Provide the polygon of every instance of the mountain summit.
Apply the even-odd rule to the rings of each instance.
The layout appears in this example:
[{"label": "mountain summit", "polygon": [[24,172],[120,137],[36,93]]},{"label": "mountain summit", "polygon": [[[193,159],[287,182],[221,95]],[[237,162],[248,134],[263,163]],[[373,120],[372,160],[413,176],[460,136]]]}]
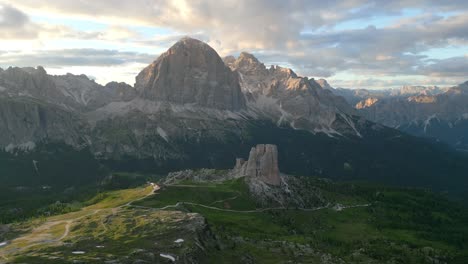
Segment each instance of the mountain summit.
[{"label": "mountain summit", "polygon": [[136,78],[135,88],[140,92],[140,96],[146,99],[160,101],[166,101],[181,104],[193,104],[199,106],[219,109],[224,110],[240,110],[245,108],[245,100],[240,88],[237,74],[233,73],[224,63],[215,50],[205,43],[198,40],[186,37],[177,42],[150,65],[140,72]]}]

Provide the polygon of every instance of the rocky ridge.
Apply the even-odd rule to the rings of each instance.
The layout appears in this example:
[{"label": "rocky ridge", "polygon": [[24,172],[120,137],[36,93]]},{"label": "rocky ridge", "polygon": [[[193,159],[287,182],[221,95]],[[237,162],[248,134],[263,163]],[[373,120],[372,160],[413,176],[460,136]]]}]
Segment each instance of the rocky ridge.
[{"label": "rocky ridge", "polygon": [[319,84],[314,80],[299,76],[291,69],[278,66],[272,66],[268,68],[250,53],[242,52],[237,59],[231,56],[224,58],[225,63],[233,70],[239,73],[241,87],[247,97],[247,104],[250,108],[261,112],[267,115],[279,125],[286,124],[298,129],[304,129],[314,133],[321,132],[329,134],[352,134],[359,135],[359,132],[354,123],[349,117],[354,114],[354,109],[347,104],[343,98],[333,95],[330,91],[321,88]]},{"label": "rocky ridge", "polygon": [[407,85],[400,88],[384,89],[365,89],[359,88],[355,89],[341,88],[334,88],[330,86],[326,80],[322,79],[317,81],[322,88],[329,90],[336,95],[344,98],[350,105],[355,106],[362,101],[364,101],[370,98],[382,99],[391,98],[407,98],[413,96],[434,96],[448,91],[448,88],[443,88],[435,86],[411,86]]}]

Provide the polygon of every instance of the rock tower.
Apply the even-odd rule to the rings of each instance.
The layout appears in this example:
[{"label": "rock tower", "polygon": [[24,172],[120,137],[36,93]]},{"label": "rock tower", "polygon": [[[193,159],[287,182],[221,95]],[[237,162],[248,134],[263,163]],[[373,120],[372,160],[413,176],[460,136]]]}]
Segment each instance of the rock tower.
[{"label": "rock tower", "polygon": [[279,186],[281,182],[280,174],[278,164],[278,151],[276,145],[268,144],[260,144],[251,149],[248,160],[246,161],[240,158],[236,159],[236,164],[234,170],[235,174],[240,177],[244,176],[249,177],[256,178],[268,184],[272,185]]}]

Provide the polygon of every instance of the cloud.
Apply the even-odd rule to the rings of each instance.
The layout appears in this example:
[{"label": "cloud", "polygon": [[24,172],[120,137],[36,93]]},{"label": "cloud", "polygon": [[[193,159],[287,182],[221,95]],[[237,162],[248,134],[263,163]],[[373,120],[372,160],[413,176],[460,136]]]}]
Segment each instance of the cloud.
[{"label": "cloud", "polygon": [[38,40],[38,41],[54,39],[70,39],[93,40],[97,40],[114,41],[118,40],[123,41],[140,37],[138,33],[122,26],[116,25],[110,25],[103,30],[99,31],[93,30],[87,31],[77,30],[70,27],[58,24],[38,23],[32,22],[28,15],[22,11],[14,7],[0,3],[0,37],[4,40]]},{"label": "cloud", "polygon": [[379,89],[386,88],[398,88],[404,86],[419,85],[428,86],[451,87],[466,81],[466,77],[453,77],[419,76],[415,77],[413,76],[403,78],[387,79],[383,79],[368,77],[364,77],[358,80],[354,79],[329,79],[328,82],[331,86],[337,88],[341,87],[352,88]]},{"label": "cloud", "polygon": [[454,57],[445,59],[437,60],[430,60],[431,64],[425,66],[420,69],[421,73],[426,75],[435,76],[441,76],[462,77],[468,80],[468,58],[465,56],[458,57]]},{"label": "cloud", "polygon": [[297,41],[305,53],[303,57],[293,57],[288,59],[294,64],[304,66],[304,73],[318,77],[324,67],[338,71],[351,71],[355,73],[362,73],[380,75],[398,75],[419,74],[423,68],[427,71],[432,67],[426,67],[429,61],[427,56],[419,54],[424,51],[434,48],[447,46],[453,43],[465,43],[468,39],[468,13],[445,18],[441,17],[433,18],[428,22],[421,24],[414,23],[410,24],[397,22],[397,26],[378,28],[371,26],[366,28],[326,33],[303,34]]},{"label": "cloud", "polygon": [[7,5],[0,4],[0,38],[5,39],[15,38],[20,39],[29,39],[37,37],[37,25],[33,24],[29,19],[28,16],[19,10]]},{"label": "cloud", "polygon": [[156,55],[133,52],[123,52],[115,50],[83,49],[64,49],[62,50],[47,50],[30,53],[23,53],[17,52],[0,54],[0,63],[3,67],[14,66],[35,66],[40,65],[46,67],[50,67],[59,68],[69,66],[115,66],[130,63],[140,63],[148,64],[155,59]]}]

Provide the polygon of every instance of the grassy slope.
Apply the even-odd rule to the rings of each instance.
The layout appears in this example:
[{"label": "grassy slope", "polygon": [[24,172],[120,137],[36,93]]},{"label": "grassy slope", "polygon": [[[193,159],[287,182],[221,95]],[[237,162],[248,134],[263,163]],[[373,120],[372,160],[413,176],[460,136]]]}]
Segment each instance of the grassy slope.
[{"label": "grassy slope", "polygon": [[[363,203],[372,203],[370,207],[350,208],[339,212],[329,209],[308,212],[293,210],[275,210],[267,212],[249,213],[224,212],[193,205],[184,205],[188,210],[200,213],[205,217],[213,230],[227,246],[224,250],[211,254],[211,261],[225,259],[237,260],[240,255],[246,255],[266,263],[275,263],[292,259],[317,261],[317,254],[310,254],[306,257],[296,255],[294,248],[301,245],[308,245],[312,248],[338,256],[348,262],[376,261],[380,262],[392,259],[402,263],[424,263],[430,255],[442,255],[453,263],[462,263],[468,253],[468,215],[466,210],[438,196],[422,190],[389,188],[350,184],[337,184],[310,178],[308,183],[320,187],[328,200],[349,205]],[[249,200],[246,187],[241,180],[216,185],[208,184],[198,187],[168,186],[156,196],[137,202],[138,205],[157,207],[174,204],[181,201],[204,204],[233,210],[246,210],[255,208],[254,202]],[[273,243],[267,243],[261,247],[261,241],[279,241],[286,241],[294,246],[278,246]],[[241,198],[217,203],[212,203],[218,200],[237,196]],[[237,237],[242,237],[242,242],[235,242]]]},{"label": "grassy slope", "polygon": [[[175,256],[184,256],[184,254],[191,253],[191,248],[196,248],[194,244],[197,229],[190,226],[196,226],[197,221],[193,222],[197,216],[180,212],[148,210],[127,207],[129,203],[143,198],[152,193],[152,186],[124,190],[110,191],[98,196],[94,199],[93,204],[74,212],[50,217],[44,217],[20,223],[12,224],[8,244],[0,249],[0,264],[4,260],[15,263],[73,263],[81,261],[88,263],[102,263],[106,260],[115,260],[119,263],[126,263],[138,259],[148,261],[163,260],[157,253],[170,253]],[[173,241],[183,237],[185,241],[181,246]],[[84,255],[74,254],[73,251],[85,251]]]},{"label": "grassy slope", "polygon": [[25,186],[17,188],[6,186],[0,186],[0,224],[4,224],[18,221],[22,221],[42,215],[49,215],[62,214],[80,209],[103,198],[104,195],[108,195],[108,190],[113,190],[129,188],[140,186],[148,181],[156,181],[159,177],[155,175],[151,175],[132,173],[120,173],[114,172],[111,177],[108,177],[98,184],[97,182],[84,185],[78,185],[66,187],[52,185],[45,188],[41,185]]}]

